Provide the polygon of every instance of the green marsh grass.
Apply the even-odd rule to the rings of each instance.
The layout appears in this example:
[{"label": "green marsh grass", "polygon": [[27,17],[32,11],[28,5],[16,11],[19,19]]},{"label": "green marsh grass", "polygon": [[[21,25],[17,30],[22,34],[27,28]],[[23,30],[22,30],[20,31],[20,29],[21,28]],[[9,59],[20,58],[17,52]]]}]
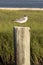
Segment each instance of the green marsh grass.
[{"label": "green marsh grass", "polygon": [[[14,60],[14,46],[13,33],[13,27],[16,26],[22,26],[26,27],[24,26],[30,27],[31,37],[30,41],[31,39],[30,43],[30,47],[31,55],[30,53],[31,57],[31,65],[39,65],[37,64],[41,65],[40,64],[42,65],[43,63],[43,11],[35,11],[27,10],[23,11],[25,10],[19,11],[21,10],[17,11],[12,10],[14,11],[4,10],[0,10],[0,54],[4,62],[9,64],[10,62],[11,61],[12,61],[13,64]],[[18,23],[15,22],[16,19],[24,16],[25,15],[29,16],[28,21],[27,22],[22,24]],[[10,59],[11,59],[11,60],[10,60]]]}]

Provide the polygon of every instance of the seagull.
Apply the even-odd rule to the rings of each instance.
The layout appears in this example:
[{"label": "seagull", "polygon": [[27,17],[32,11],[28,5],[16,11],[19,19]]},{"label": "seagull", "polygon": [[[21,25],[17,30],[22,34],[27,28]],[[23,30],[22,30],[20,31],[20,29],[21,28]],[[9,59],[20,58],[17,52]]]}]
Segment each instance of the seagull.
[{"label": "seagull", "polygon": [[16,20],[16,22],[20,23],[24,23],[27,22],[28,18],[29,17],[25,15],[25,16],[21,18]]}]

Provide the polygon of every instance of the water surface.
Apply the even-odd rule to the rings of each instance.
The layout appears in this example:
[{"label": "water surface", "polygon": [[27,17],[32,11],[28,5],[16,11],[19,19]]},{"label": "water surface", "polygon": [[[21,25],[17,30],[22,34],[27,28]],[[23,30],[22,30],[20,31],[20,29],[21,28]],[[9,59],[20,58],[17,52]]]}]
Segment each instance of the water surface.
[{"label": "water surface", "polygon": [[14,0],[0,0],[0,7],[13,7],[11,8],[19,7],[23,8],[22,7],[26,8],[24,7],[31,8],[43,8],[43,1],[41,0],[34,0],[36,1],[32,0],[26,0],[28,1],[24,0],[26,1],[22,0],[19,0],[21,1],[17,0],[16,1]]}]

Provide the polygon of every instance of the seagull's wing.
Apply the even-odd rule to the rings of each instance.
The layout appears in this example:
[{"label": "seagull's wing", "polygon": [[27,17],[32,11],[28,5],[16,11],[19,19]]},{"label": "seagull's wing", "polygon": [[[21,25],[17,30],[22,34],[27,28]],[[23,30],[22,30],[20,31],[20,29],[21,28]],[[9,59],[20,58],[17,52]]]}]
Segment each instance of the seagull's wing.
[{"label": "seagull's wing", "polygon": [[23,23],[27,22],[28,17],[27,19],[27,17],[22,17],[24,18],[17,19],[16,22],[21,23]]},{"label": "seagull's wing", "polygon": [[22,21],[26,19],[25,18],[22,18],[18,19],[18,21]]}]

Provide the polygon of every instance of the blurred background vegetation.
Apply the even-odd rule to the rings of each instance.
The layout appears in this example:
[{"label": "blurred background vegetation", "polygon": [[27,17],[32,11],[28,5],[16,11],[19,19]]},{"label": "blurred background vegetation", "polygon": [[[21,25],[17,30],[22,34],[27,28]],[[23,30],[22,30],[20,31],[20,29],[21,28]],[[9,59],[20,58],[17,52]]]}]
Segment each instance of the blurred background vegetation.
[{"label": "blurred background vegetation", "polygon": [[[22,26],[26,27],[24,26],[30,27],[31,31],[30,29],[31,36],[30,41],[31,39],[30,44],[30,56],[31,60],[30,58],[31,65],[43,65],[43,11],[29,11],[31,10],[27,11],[29,10],[22,11],[24,10],[20,11],[21,10],[17,11],[13,11],[5,10],[0,10],[0,55],[2,59],[5,64],[6,65],[11,65],[9,64],[13,65],[14,63],[14,58],[15,60],[14,55],[14,46],[13,33],[13,27],[16,26]],[[24,16],[25,15],[29,16],[28,21],[26,23],[20,24],[15,22],[16,19]]]}]

